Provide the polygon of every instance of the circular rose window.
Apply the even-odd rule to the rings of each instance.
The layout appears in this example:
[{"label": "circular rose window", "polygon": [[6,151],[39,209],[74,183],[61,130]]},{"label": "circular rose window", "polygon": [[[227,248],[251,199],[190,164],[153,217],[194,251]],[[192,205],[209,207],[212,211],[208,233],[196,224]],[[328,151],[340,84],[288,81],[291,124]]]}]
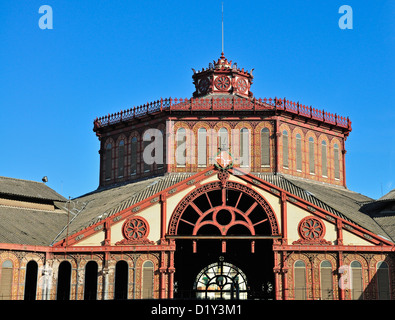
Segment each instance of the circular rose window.
[{"label": "circular rose window", "polygon": [[142,218],[138,217],[134,217],[126,221],[123,226],[123,234],[126,239],[131,240],[139,240],[143,238],[146,238],[149,232],[149,230],[147,222]]},{"label": "circular rose window", "polygon": [[226,76],[220,76],[216,78],[214,82],[217,89],[220,90],[227,90],[230,86],[230,79]]},{"label": "circular rose window", "polygon": [[306,217],[300,222],[299,227],[299,233],[302,238],[306,240],[316,240],[320,239],[324,236],[325,230],[325,228],[322,222],[318,218],[312,217]]}]

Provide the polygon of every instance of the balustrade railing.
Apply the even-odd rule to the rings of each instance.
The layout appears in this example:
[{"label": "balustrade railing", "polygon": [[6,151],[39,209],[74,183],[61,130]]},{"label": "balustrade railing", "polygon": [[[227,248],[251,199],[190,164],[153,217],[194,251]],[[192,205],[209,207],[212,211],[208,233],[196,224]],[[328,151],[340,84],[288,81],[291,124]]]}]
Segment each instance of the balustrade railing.
[{"label": "balustrade railing", "polygon": [[184,99],[170,98],[162,99],[131,108],[126,110],[111,114],[95,119],[94,124],[95,129],[141,117],[145,115],[152,114],[163,111],[249,111],[253,112],[267,110],[283,111],[295,114],[351,130],[351,122],[348,117],[343,117],[336,114],[329,113],[323,110],[319,110],[290,100],[278,98],[270,98],[248,99],[237,97],[228,98],[220,97],[214,98],[198,98]]}]

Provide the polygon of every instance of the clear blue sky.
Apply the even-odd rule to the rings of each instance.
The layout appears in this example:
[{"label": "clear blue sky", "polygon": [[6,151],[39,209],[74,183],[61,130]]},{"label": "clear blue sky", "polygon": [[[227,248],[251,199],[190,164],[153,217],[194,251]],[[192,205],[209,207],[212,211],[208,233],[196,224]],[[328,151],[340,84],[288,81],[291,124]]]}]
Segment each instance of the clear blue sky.
[{"label": "clear blue sky", "polygon": [[[194,90],[191,68],[200,69],[219,57],[221,52],[221,0],[177,1],[1,0],[0,5],[0,133],[1,138],[0,159],[0,176],[40,181],[43,176],[48,176],[48,185],[66,197],[76,197],[97,188],[99,176],[99,142],[92,130],[94,118],[164,97],[191,97]],[[327,0],[295,1],[236,1],[224,0],[225,56],[247,70],[254,68],[254,83],[251,89],[256,97],[283,97],[351,118],[353,129],[346,143],[347,188],[377,199],[395,187],[395,101],[394,97],[395,47],[395,1]],[[353,8],[353,30],[339,29],[339,7],[346,4]],[[53,30],[41,30],[37,22],[42,15],[38,11],[41,5],[50,5],[53,10]]]}]

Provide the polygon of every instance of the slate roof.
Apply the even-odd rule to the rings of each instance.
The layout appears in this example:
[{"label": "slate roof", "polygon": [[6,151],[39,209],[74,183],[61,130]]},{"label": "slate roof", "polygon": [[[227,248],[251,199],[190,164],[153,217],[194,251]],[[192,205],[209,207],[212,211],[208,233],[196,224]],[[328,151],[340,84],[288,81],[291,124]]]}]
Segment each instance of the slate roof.
[{"label": "slate roof", "polygon": [[395,189],[392,190],[385,195],[378,199],[378,201],[389,200],[395,200]]},{"label": "slate roof", "polygon": [[45,184],[41,182],[4,177],[0,177],[0,197],[6,197],[13,196],[34,199],[46,200],[55,201],[66,201],[66,199],[55,191],[49,187]]},{"label": "slate roof", "polygon": [[[112,187],[99,189],[95,191],[72,200],[72,207],[76,208],[69,226],[69,234],[75,233],[139,202],[161,191],[186,179],[193,175],[192,173],[184,174],[172,173],[143,180]],[[52,242],[54,243],[66,237],[65,230]]]},{"label": "slate roof", "polygon": [[[67,221],[69,221],[69,235],[73,234],[90,226],[161,191],[190,177],[193,173],[172,173],[148,179],[100,189],[74,199],[69,203],[62,201],[55,202],[58,209],[54,211],[39,210],[15,208],[0,206],[0,242],[39,245],[51,245],[65,238],[66,234]],[[256,176],[264,180],[347,220],[351,221],[378,235],[383,236],[390,240],[395,242],[395,232],[391,232],[395,220],[395,216],[375,219],[369,215],[360,211],[362,204],[373,202],[373,199],[347,189],[282,175],[266,174],[257,173]],[[69,217],[66,211],[70,212]]]},{"label": "slate roof", "polygon": [[[365,204],[373,201],[373,199],[343,187],[331,185],[304,179],[299,179],[292,176],[278,175],[268,174],[270,175],[260,174],[255,175],[289,192],[320,207],[325,210],[330,212],[346,220],[353,222],[362,227],[378,235],[383,236],[391,241],[395,242],[395,234],[387,232],[378,222],[369,215],[361,211],[361,207]],[[391,220],[395,222],[395,217]]]}]

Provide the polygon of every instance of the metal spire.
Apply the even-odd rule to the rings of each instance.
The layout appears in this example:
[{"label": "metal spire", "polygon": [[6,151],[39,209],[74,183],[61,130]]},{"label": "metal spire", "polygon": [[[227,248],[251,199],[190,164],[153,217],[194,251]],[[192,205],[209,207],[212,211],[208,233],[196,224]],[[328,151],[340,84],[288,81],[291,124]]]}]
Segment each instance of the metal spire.
[{"label": "metal spire", "polygon": [[223,16],[223,1],[222,3],[222,56],[224,53],[224,31]]}]

